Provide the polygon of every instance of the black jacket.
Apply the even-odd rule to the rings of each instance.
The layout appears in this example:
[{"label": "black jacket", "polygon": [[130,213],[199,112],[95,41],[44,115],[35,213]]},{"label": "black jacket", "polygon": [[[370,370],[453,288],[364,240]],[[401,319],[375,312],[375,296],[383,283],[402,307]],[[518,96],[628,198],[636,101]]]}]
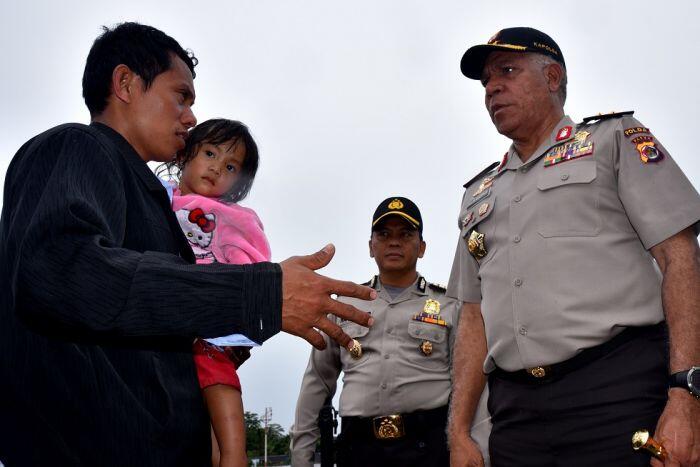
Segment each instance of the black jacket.
[{"label": "black jacket", "polygon": [[9,467],[16,465],[87,466],[209,465],[210,438],[208,420],[197,382],[191,351],[193,336],[210,337],[240,332],[261,343],[281,328],[281,273],[278,265],[265,263],[244,266],[224,265],[196,265],[161,184],[125,139],[108,127],[94,122],[90,127],[76,124],[61,125],[32,139],[21,148],[12,161],[6,175],[0,233],[0,459]]}]

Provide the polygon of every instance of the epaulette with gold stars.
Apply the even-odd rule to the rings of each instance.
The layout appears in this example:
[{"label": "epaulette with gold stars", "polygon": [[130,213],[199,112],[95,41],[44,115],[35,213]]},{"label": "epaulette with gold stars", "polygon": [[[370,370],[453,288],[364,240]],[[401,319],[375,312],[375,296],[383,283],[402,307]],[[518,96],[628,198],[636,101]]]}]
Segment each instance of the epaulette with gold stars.
[{"label": "epaulette with gold stars", "polygon": [[445,292],[446,294],[447,287],[441,284],[433,283],[428,283],[428,287],[433,290],[444,294]]},{"label": "epaulette with gold stars", "polygon": [[622,112],[612,112],[604,114],[600,113],[596,115],[587,117],[583,119],[583,123],[587,124],[594,121],[601,121],[613,118],[618,118],[629,115],[633,115],[634,111],[626,111]]},{"label": "epaulette with gold stars", "polygon": [[473,183],[477,180],[480,179],[489,172],[495,168],[499,165],[498,161],[491,164],[463,185],[464,188],[467,188]]}]

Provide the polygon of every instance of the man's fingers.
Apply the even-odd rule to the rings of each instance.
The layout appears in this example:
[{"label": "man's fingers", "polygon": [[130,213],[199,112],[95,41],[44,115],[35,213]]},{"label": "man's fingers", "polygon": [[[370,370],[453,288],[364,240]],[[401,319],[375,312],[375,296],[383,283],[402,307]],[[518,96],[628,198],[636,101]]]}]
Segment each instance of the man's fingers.
[{"label": "man's fingers", "polygon": [[319,350],[324,350],[326,347],[326,343],[323,337],[319,332],[312,328],[309,328],[301,337],[308,341],[312,346]]},{"label": "man's fingers", "polygon": [[353,339],[345,333],[340,326],[332,322],[325,317],[320,320],[317,326],[322,331],[341,346],[345,348],[349,347]]},{"label": "man's fingers", "polygon": [[361,311],[353,306],[337,301],[332,300],[328,307],[330,312],[336,316],[346,320],[349,320],[366,327],[373,326],[374,320],[369,313]]},{"label": "man's fingers", "polygon": [[376,292],[373,288],[356,284],[349,281],[342,281],[329,278],[325,278],[328,282],[325,289],[330,293],[340,296],[357,298],[363,300],[374,300],[377,296]]},{"label": "man's fingers", "polygon": [[296,257],[298,263],[313,270],[317,270],[322,268],[329,264],[335,253],[335,248],[333,244],[329,244],[317,252],[310,255]]}]

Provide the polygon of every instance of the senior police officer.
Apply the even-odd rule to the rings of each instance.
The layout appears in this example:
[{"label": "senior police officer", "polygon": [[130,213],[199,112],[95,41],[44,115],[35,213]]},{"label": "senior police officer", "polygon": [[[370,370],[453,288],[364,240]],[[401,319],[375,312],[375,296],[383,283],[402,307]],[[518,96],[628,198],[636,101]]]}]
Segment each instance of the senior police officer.
[{"label": "senior police officer", "polygon": [[700,255],[697,242],[700,196],[652,132],[627,112],[591,117],[575,124],[563,111],[566,94],[566,68],[561,49],[548,35],[529,27],[500,30],[488,43],[468,49],[460,65],[467,78],[481,80],[485,90],[485,104],[497,131],[513,141],[500,163],[495,163],[466,184],[459,220],[460,236],[447,293],[465,302],[459,328],[454,360],[454,389],[450,415],[449,436],[453,465],[478,465],[479,453],[466,431],[487,372],[493,428],[489,442],[493,465],[648,465],[650,459],[630,448],[634,431],[646,427],[668,450],[666,465],[697,465],[700,448],[700,403],[691,393],[700,394],[700,345]]},{"label": "senior police officer", "polygon": [[[370,331],[347,320],[340,322],[341,328],[355,339],[356,346],[348,350],[335,345],[327,337],[327,350],[312,352],[302,383],[292,432],[292,463],[295,467],[312,465],[315,444],[319,437],[317,418],[325,399],[334,394],[339,373],[344,371],[344,383],[340,399],[342,426],[338,452],[338,466],[440,466],[449,464],[446,437],[447,404],[451,390],[450,361],[459,309],[457,301],[447,298],[443,287],[427,282],[416,270],[417,259],[423,257],[427,245],[422,237],[423,224],[419,208],[405,197],[392,197],[380,202],[373,216],[369,253],[376,262],[380,273],[368,283],[379,292],[374,303],[351,299],[341,299],[371,313],[376,323]],[[483,406],[477,417],[474,436],[485,444],[488,436],[489,422]]]}]

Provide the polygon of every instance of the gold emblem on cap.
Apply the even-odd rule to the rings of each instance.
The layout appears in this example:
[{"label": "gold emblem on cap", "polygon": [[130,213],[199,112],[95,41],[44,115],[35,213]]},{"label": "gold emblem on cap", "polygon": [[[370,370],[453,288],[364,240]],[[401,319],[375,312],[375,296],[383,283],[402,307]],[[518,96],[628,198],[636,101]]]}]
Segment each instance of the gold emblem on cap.
[{"label": "gold emblem on cap", "polygon": [[546,376],[546,369],[540,366],[536,367],[530,368],[527,370],[533,377],[537,378],[541,378],[545,376]]},{"label": "gold emblem on cap", "polygon": [[471,232],[468,241],[468,249],[471,255],[477,260],[482,258],[487,255],[487,251],[485,243],[485,235],[475,230]]},{"label": "gold emblem on cap", "polygon": [[353,359],[357,359],[361,358],[363,353],[361,344],[355,339],[354,340],[353,338],[352,345],[348,350],[350,354]]},{"label": "gold emblem on cap", "polygon": [[424,340],[420,345],[420,349],[423,354],[427,356],[431,356],[433,349],[433,343],[427,340]]},{"label": "gold emblem on cap", "polygon": [[399,199],[395,199],[389,203],[388,208],[394,210],[398,209],[402,209],[404,206],[404,204]]},{"label": "gold emblem on cap", "polygon": [[425,303],[423,311],[428,314],[439,314],[440,312],[440,304],[437,300],[431,299],[427,299]]},{"label": "gold emblem on cap", "polygon": [[485,215],[488,211],[489,205],[488,203],[484,203],[479,207],[478,212],[480,216],[481,216]]}]

